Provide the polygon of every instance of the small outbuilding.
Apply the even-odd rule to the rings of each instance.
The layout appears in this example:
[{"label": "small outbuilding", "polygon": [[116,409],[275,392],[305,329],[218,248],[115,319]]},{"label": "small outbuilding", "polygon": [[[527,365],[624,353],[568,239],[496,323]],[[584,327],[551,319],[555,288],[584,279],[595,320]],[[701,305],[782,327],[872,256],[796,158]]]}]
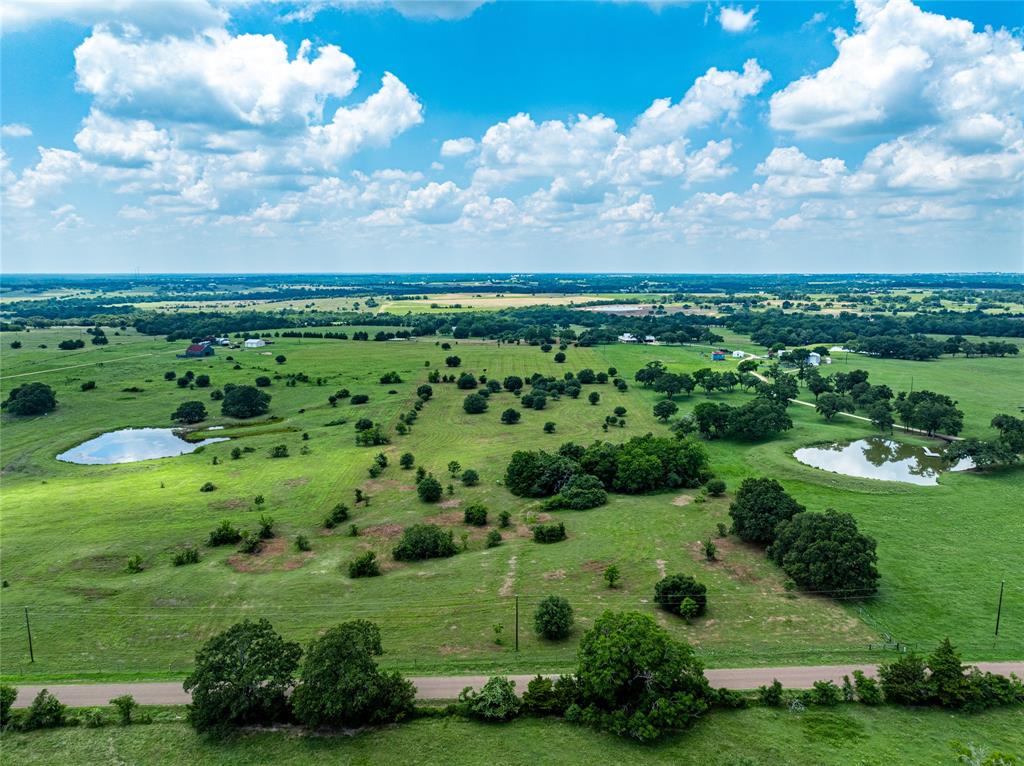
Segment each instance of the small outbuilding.
[{"label": "small outbuilding", "polygon": [[724,361],[728,352],[723,349],[719,349],[712,351],[711,356],[712,361]]},{"label": "small outbuilding", "polygon": [[732,353],[732,357],[735,359],[743,359],[746,355],[744,351],[738,350],[734,350]]},{"label": "small outbuilding", "polygon": [[244,348],[258,348],[266,346],[266,341],[261,338],[249,338],[244,341]]},{"label": "small outbuilding", "polygon": [[821,355],[816,352],[810,352],[807,357],[807,363],[812,366],[819,366],[821,363]]},{"label": "small outbuilding", "polygon": [[197,358],[213,356],[215,352],[213,346],[204,342],[190,345],[181,356],[184,358]]}]

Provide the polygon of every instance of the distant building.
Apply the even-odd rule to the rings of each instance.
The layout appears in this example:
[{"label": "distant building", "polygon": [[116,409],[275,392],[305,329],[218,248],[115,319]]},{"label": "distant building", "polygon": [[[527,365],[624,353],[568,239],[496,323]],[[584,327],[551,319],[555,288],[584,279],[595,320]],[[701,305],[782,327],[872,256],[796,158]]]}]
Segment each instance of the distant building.
[{"label": "distant building", "polygon": [[231,345],[231,340],[227,337],[218,337],[214,339],[214,344],[221,346],[226,347]]},{"label": "distant building", "polygon": [[738,350],[734,350],[732,353],[732,357],[736,359],[743,359],[746,355],[744,351]]},{"label": "distant building", "polygon": [[249,338],[244,341],[244,348],[257,348],[266,346],[266,341],[260,338]]},{"label": "distant building", "polygon": [[724,361],[728,352],[723,349],[720,349],[712,351],[711,356],[712,361]]},{"label": "distant building", "polygon": [[618,336],[618,341],[624,343],[635,343],[639,342],[638,338],[630,333],[624,333]]},{"label": "distant building", "polygon": [[811,351],[808,355],[806,360],[809,365],[814,366],[819,366],[821,363],[821,356],[819,353]]},{"label": "distant building", "polygon": [[188,347],[183,355],[179,355],[185,358],[196,358],[213,356],[215,352],[213,346],[206,342],[195,344],[193,344]]}]

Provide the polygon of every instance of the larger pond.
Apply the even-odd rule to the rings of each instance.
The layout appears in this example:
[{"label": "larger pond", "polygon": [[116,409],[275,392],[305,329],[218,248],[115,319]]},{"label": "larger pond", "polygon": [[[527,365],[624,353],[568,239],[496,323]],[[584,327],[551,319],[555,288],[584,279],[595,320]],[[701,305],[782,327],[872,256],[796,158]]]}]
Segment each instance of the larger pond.
[{"label": "larger pond", "polygon": [[941,453],[922,446],[916,446],[881,437],[872,437],[851,442],[807,447],[796,450],[794,457],[804,464],[824,470],[850,476],[908,483],[919,485],[937,485],[940,474],[946,471],[967,470],[974,467],[969,458],[952,465]]},{"label": "larger pond", "polygon": [[227,440],[227,437],[213,438],[193,442],[186,441],[175,428],[130,428],[105,433],[58,455],[57,459],[75,464],[94,465],[129,463],[190,453],[202,446]]}]

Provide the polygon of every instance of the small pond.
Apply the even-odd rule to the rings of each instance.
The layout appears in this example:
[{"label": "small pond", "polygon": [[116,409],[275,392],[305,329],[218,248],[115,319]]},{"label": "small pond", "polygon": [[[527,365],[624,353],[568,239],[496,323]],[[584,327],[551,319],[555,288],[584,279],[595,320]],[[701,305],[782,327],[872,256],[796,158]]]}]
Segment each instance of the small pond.
[{"label": "small pond", "polygon": [[974,467],[970,460],[966,459],[952,465],[938,452],[925,447],[912,445],[881,437],[872,437],[851,442],[807,447],[796,450],[794,457],[804,464],[824,470],[850,476],[908,483],[919,485],[937,485],[939,476],[942,472],[967,470]]},{"label": "small pond", "polygon": [[193,452],[200,446],[228,440],[226,437],[212,438],[194,442],[186,441],[175,428],[130,428],[105,433],[58,455],[57,459],[75,464],[92,465],[128,463],[158,458],[171,457]]}]

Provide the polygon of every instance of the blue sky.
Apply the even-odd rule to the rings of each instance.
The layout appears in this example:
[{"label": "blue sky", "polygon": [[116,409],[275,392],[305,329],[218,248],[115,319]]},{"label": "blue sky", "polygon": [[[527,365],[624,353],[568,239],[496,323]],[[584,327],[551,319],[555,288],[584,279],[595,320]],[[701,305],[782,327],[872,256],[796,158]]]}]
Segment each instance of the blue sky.
[{"label": "blue sky", "polygon": [[917,3],[904,0],[732,3],[548,2],[256,2],[252,0],[8,0],[2,7],[2,258],[5,272],[204,271],[652,271],[699,272],[1024,270],[1023,5],[1009,2]]}]

